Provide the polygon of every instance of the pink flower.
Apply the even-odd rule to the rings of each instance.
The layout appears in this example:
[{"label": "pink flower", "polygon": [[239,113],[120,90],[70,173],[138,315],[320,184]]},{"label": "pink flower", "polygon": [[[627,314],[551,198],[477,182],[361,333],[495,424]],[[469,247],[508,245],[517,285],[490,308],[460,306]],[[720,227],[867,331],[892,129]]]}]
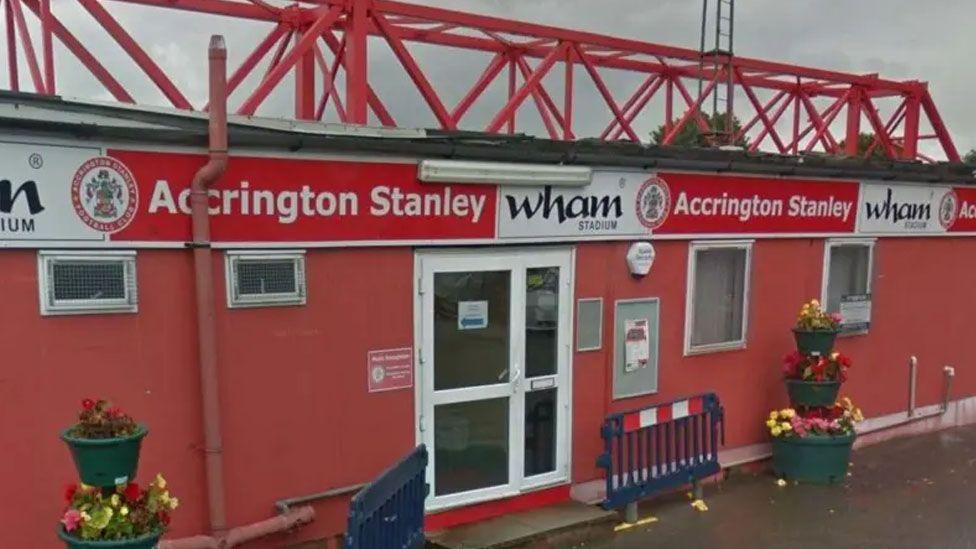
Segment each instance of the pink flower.
[{"label": "pink flower", "polygon": [[838,313],[832,313],[828,316],[836,323],[839,324],[842,322],[842,316]]},{"label": "pink flower", "polygon": [[71,532],[77,529],[82,520],[82,514],[76,509],[71,508],[67,510],[60,522],[63,524],[66,531]]}]

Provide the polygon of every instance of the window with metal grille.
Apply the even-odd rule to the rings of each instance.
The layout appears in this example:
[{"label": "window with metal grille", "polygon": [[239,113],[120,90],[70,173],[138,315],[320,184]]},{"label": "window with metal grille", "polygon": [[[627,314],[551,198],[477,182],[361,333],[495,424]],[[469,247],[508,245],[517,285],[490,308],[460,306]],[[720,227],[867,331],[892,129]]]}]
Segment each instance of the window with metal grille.
[{"label": "window with metal grille", "polygon": [[126,312],[136,312],[138,304],[136,282],[135,252],[96,252],[42,251],[38,256],[41,313],[45,315]]},{"label": "window with metal grille", "polygon": [[228,252],[226,258],[228,307],[246,307],[276,305],[300,305],[306,302],[304,253],[286,252]]}]

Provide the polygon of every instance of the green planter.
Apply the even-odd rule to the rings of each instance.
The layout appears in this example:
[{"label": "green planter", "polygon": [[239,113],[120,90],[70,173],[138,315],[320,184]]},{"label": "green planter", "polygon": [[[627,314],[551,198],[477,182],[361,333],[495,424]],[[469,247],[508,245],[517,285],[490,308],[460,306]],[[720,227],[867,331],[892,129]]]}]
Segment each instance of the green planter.
[{"label": "green planter", "polygon": [[58,526],[58,535],[66,544],[69,549],[155,549],[163,532],[152,533],[138,538],[123,540],[84,540],[76,537],[64,531],[63,527]]},{"label": "green planter", "polygon": [[836,337],[839,332],[836,330],[801,330],[793,328],[793,332],[795,337],[797,349],[801,353],[806,355],[823,356],[829,355],[832,351]]},{"label": "green planter", "polygon": [[842,482],[846,475],[855,434],[844,436],[819,436],[774,438],[772,444],[773,464],[776,475],[786,479],[819,484],[829,484]]},{"label": "green planter", "polygon": [[787,379],[785,382],[790,401],[793,406],[818,407],[831,406],[837,401],[837,397],[841,383],[838,381],[828,381],[822,382]]},{"label": "green planter", "polygon": [[147,435],[148,428],[140,424],[136,433],[127,437],[104,439],[81,439],[69,435],[70,427],[61,432],[61,437],[67,444],[72,454],[81,481],[86,484],[101,487],[111,487],[128,482],[134,478],[137,468],[142,439]]}]

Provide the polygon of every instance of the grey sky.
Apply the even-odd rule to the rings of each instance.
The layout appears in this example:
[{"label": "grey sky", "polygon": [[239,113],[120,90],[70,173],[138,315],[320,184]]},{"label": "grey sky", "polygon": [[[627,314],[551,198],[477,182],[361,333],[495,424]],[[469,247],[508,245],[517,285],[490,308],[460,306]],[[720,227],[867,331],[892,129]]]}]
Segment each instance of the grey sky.
[{"label": "grey sky", "polygon": [[[740,55],[860,73],[878,72],[886,78],[926,80],[961,153],[976,146],[976,116],[969,107],[976,83],[969,61],[975,45],[969,30],[976,17],[976,3],[971,0],[933,0],[925,3],[912,0],[797,0],[739,0],[736,15],[736,53]],[[412,0],[420,3],[686,47],[697,47],[701,2],[690,0]],[[129,6],[106,0],[103,4],[132,30],[138,40],[198,105],[205,96],[205,50],[209,34],[219,31],[227,36],[232,69],[266,31],[262,25],[206,16]],[[56,15],[90,47],[141,102],[164,105],[164,99],[85,12],[73,2],[53,2]],[[434,126],[434,120],[384,42],[372,40],[369,75],[400,125]],[[410,48],[450,108],[463,94],[489,58],[481,54],[417,45]],[[106,99],[110,96],[58,45],[58,88],[62,95]],[[585,134],[598,134],[610,116],[594,90],[583,86],[577,96],[576,118]],[[480,128],[502,100],[505,77],[501,77],[466,117],[466,128]],[[271,115],[289,114],[290,89],[287,85],[270,98],[260,113]],[[519,120],[523,131],[542,132],[534,106],[528,101],[520,111]],[[657,109],[637,120],[636,129],[644,136],[658,124]],[[607,74],[608,81],[631,88],[639,82],[635,75]],[[558,103],[562,94],[559,76],[545,80]],[[26,65],[21,62],[21,82],[28,80]],[[5,44],[0,40],[0,59],[6,59]],[[6,86],[6,71],[2,72],[0,84]],[[236,94],[232,101],[240,102],[244,95]]]}]

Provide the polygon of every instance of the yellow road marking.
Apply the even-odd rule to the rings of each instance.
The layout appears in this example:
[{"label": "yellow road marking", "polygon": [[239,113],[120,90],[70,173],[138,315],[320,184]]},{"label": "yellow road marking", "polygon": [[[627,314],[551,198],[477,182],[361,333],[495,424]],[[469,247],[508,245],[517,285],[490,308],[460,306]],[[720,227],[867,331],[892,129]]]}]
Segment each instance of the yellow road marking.
[{"label": "yellow road marking", "polygon": [[622,523],[618,525],[614,528],[614,531],[617,532],[623,531],[634,527],[641,526],[659,521],[656,517],[650,516],[633,523]]}]

